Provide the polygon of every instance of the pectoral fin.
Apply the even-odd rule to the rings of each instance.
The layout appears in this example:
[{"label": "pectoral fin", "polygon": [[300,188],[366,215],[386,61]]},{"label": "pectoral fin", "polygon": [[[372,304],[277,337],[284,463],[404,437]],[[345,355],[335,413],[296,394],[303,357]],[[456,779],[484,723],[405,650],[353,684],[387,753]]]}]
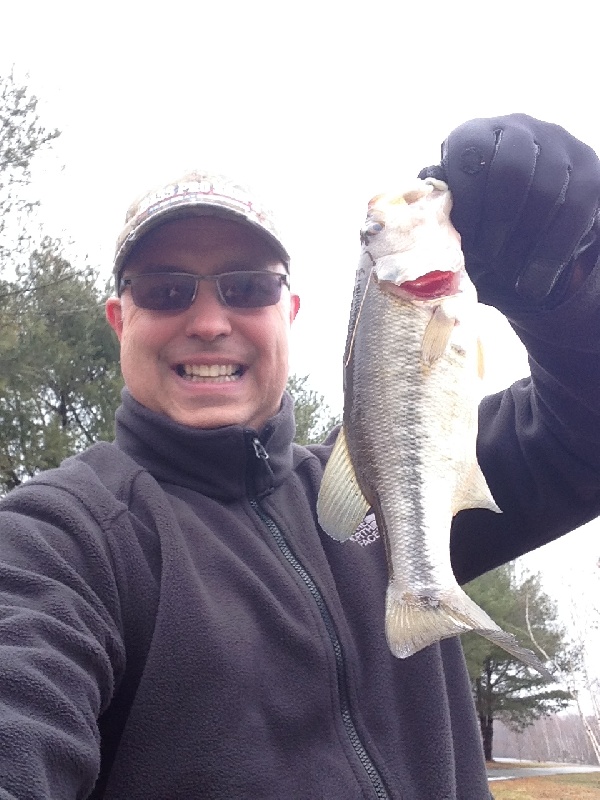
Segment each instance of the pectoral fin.
[{"label": "pectoral fin", "polygon": [[366,515],[370,506],[360,489],[348,451],[344,429],[342,426],[325,469],[317,501],[317,512],[319,523],[325,532],[339,541],[343,541],[352,536]]},{"label": "pectoral fin", "polygon": [[485,357],[482,339],[478,337],[477,342],[477,371],[478,377],[481,381],[484,377],[485,373]]},{"label": "pectoral fin", "polygon": [[442,356],[445,351],[454,327],[456,323],[456,319],[454,315],[448,314],[443,304],[440,303],[434,310],[424,332],[421,351],[421,360],[429,366]]}]

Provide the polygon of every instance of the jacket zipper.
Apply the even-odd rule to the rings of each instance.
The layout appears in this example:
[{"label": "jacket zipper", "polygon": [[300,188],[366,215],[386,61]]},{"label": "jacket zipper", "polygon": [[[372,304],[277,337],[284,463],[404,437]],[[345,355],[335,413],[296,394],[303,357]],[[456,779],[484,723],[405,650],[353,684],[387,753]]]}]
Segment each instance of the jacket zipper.
[{"label": "jacket zipper", "polygon": [[[263,509],[257,499],[249,498],[250,505],[268,529],[286,560],[302,580],[316,604],[324,624],[334,652],[341,715],[343,724],[351,744],[371,783],[378,800],[390,800],[383,781],[367,752],[359,736],[351,715],[347,686],[347,676],[344,657],[340,641],[332,617],[321,593],[308,571],[301,563],[290,548],[284,535],[272,518]],[[258,438],[254,436],[252,443],[256,457],[266,462],[268,454]]]}]

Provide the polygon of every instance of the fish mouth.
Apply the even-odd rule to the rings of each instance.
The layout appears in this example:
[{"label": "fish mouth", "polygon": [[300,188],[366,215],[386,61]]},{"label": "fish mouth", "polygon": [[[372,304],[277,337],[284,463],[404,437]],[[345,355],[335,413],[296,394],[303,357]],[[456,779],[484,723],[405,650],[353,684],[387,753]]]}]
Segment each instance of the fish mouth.
[{"label": "fish mouth", "polygon": [[432,271],[412,281],[406,281],[401,284],[399,288],[417,298],[426,299],[434,299],[452,295],[458,293],[460,281],[460,276],[458,272],[444,271]]},{"label": "fish mouth", "polygon": [[458,293],[460,286],[460,273],[453,271],[443,271],[435,270],[413,280],[405,281],[400,284],[385,281],[386,286],[391,292],[400,296],[409,296],[414,299],[423,300],[437,299],[454,295]]}]

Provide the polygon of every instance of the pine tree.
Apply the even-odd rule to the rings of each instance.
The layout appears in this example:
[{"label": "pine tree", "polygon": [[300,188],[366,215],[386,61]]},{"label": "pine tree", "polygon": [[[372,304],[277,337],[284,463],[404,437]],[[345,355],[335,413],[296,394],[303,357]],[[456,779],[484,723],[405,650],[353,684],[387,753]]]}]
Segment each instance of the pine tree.
[{"label": "pine tree", "polygon": [[[491,761],[493,756],[493,723],[499,718],[514,730],[521,730],[543,715],[557,711],[569,704],[569,693],[547,683],[544,678],[521,662],[477,634],[467,634],[462,637],[465,654],[481,729],[485,758]],[[551,600],[542,590],[539,575],[530,575],[518,580],[514,564],[508,564],[491,571],[471,582],[465,588],[470,597],[489,614],[496,623],[506,631],[515,634],[520,642],[534,650],[540,645],[553,662],[565,667],[568,659],[565,633],[556,620],[557,612]],[[529,629],[533,634],[535,641],[530,640]]]},{"label": "pine tree", "polygon": [[119,402],[121,383],[118,344],[104,317],[105,292],[98,287],[98,277],[94,270],[85,265],[76,269],[62,256],[60,243],[46,238],[31,255],[27,267],[18,269],[15,282],[4,282],[0,292],[0,486],[5,492],[41,470],[56,466],[66,457],[85,448],[97,440],[113,438],[114,412]]},{"label": "pine tree", "polygon": [[339,417],[333,415],[323,396],[308,387],[308,376],[291,375],[288,380],[287,387],[294,401],[294,405],[296,425],[296,431],[295,442],[305,445],[321,442],[329,431],[340,422]]}]

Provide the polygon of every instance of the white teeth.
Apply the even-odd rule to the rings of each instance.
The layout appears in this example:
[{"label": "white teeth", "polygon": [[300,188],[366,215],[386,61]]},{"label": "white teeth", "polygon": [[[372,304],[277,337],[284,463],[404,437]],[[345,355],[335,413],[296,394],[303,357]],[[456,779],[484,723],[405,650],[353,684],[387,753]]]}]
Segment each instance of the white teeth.
[{"label": "white teeth", "polygon": [[213,364],[209,365],[187,364],[183,365],[183,373],[185,377],[192,380],[201,378],[218,379],[226,381],[235,380],[240,377],[241,367],[239,364]]}]

